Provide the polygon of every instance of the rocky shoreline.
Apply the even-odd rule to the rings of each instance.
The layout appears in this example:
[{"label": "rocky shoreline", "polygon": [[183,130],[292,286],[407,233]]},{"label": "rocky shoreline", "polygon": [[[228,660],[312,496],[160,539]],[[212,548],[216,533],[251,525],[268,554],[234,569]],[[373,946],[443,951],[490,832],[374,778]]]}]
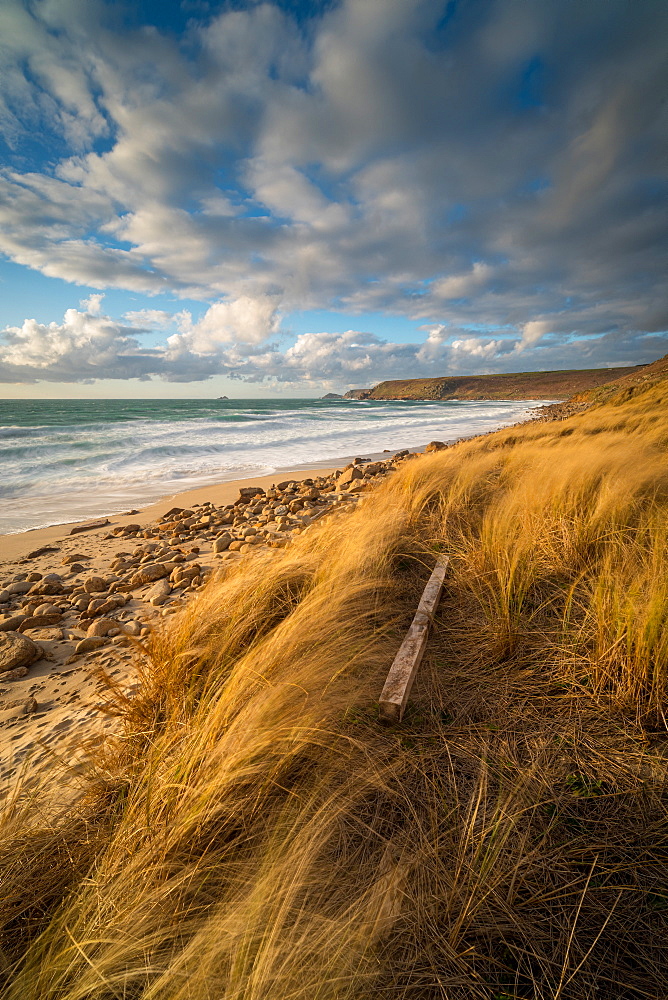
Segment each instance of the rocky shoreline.
[{"label": "rocky shoreline", "polygon": [[[330,474],[287,479],[266,489],[252,484],[239,487],[237,500],[223,505],[205,501],[186,507],[175,506],[148,523],[114,524],[106,519],[72,527],[67,535],[0,567],[0,744],[5,743],[0,779],[10,779],[18,766],[30,762],[31,773],[47,766],[57,748],[61,759],[83,742],[96,724],[103,731],[114,723],[105,713],[104,694],[110,681],[128,697],[137,690],[138,678],[134,662],[144,640],[164,617],[177,613],[210,579],[251,554],[283,547],[320,520],[354,510],[369,491],[415,454],[404,450],[380,462],[360,457]],[[434,451],[447,446],[433,441],[425,450]]]}]

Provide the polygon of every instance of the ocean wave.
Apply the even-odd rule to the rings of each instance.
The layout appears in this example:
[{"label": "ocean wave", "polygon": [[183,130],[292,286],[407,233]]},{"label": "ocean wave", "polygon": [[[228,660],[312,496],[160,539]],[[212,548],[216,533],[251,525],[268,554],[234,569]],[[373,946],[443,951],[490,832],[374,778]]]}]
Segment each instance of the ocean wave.
[{"label": "ocean wave", "polygon": [[213,406],[210,401],[132,401],[126,414],[120,401],[95,401],[95,406],[72,401],[43,401],[44,406],[14,407],[17,416],[31,425],[17,423],[7,400],[0,409],[5,422],[0,428],[0,531],[18,530],[99,515],[142,505],[191,486],[264,474],[280,468],[303,467],[322,461],[334,463],[345,456],[418,447],[432,439],[451,440],[515,422],[541,402],[429,401],[345,401],[346,406],[320,401],[230,401]]}]

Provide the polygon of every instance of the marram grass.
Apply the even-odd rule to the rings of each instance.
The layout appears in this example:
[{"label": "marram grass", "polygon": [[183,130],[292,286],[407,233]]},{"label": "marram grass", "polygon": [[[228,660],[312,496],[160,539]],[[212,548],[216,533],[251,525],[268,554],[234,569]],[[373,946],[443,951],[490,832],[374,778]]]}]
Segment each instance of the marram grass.
[{"label": "marram grass", "polygon": [[[16,796],[6,809],[0,851],[3,997],[9,1000],[357,1000],[658,998],[668,995],[668,835],[665,714],[668,671],[668,393],[662,384],[562,422],[538,422],[480,438],[407,464],[354,514],[305,533],[291,548],[234,567],[154,636],[142,659],[143,691],[132,703],[117,699],[124,730],[98,752],[85,795],[48,823],[39,796]],[[374,704],[434,560],[443,548],[452,555],[452,569],[404,725],[382,728]]]}]

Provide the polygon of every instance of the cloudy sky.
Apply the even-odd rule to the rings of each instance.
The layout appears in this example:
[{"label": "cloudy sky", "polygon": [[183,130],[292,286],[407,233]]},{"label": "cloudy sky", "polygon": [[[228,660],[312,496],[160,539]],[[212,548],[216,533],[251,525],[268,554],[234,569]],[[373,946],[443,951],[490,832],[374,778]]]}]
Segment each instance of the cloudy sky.
[{"label": "cloudy sky", "polygon": [[668,196],[668,4],[663,0],[377,0],[229,0],[0,0],[0,396],[314,395],[399,377],[624,365],[650,361],[668,351]]}]

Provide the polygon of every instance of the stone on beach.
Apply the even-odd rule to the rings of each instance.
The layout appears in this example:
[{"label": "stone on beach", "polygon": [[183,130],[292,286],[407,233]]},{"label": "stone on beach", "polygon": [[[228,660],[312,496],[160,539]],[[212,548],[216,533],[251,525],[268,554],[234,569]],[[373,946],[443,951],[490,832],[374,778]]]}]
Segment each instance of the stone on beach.
[{"label": "stone on beach", "polygon": [[0,674],[29,666],[43,655],[43,649],[29,638],[16,632],[10,631],[0,633]]},{"label": "stone on beach", "polygon": [[99,593],[107,591],[107,585],[105,579],[96,575],[88,578],[84,581],[83,586],[86,593]]},{"label": "stone on beach", "polygon": [[113,619],[105,618],[101,618],[91,624],[87,630],[87,638],[107,636],[110,630],[119,628],[119,622]]},{"label": "stone on beach", "polygon": [[109,518],[101,519],[74,526],[68,534],[73,535],[85,531],[92,530],[103,527],[110,524]]},{"label": "stone on beach", "polygon": [[173,567],[168,564],[160,563],[149,563],[142,566],[132,577],[130,583],[134,586],[140,586],[147,583],[151,583],[169,575]]},{"label": "stone on beach", "polygon": [[215,539],[213,543],[213,552],[217,554],[227,550],[232,540],[232,537],[229,532],[224,532]]},{"label": "stone on beach", "polygon": [[171,587],[167,579],[163,578],[156,582],[147,593],[146,597],[151,605],[156,606],[160,606],[164,604],[171,592]]},{"label": "stone on beach", "polygon": [[15,631],[19,629],[23,622],[27,620],[29,616],[23,613],[13,615],[6,619],[0,621],[0,632]]},{"label": "stone on beach", "polygon": [[75,654],[82,654],[96,650],[105,645],[106,641],[104,637],[89,636],[79,641],[75,647]]}]

